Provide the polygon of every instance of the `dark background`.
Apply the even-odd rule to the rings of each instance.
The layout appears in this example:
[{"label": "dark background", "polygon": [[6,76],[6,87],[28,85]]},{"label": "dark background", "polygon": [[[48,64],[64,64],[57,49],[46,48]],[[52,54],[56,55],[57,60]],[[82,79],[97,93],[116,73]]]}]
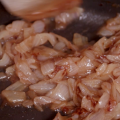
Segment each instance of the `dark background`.
[{"label": "dark background", "polygon": [[[51,32],[54,32],[65,37],[69,40],[72,40],[73,34],[74,32],[80,33],[88,37],[90,41],[91,40],[96,40],[100,37],[96,35],[96,34],[100,27],[104,24],[107,19],[114,17],[118,14],[116,13],[120,13],[120,0],[84,0],[82,6],[83,7],[85,11],[83,15],[79,18],[81,19],[75,21],[71,24],[64,30],[53,30],[52,28]],[[44,112],[40,112],[33,108],[29,109],[21,107],[12,108],[8,106],[4,107],[0,107],[0,120],[52,120],[54,117],[56,113],[47,109],[46,108]],[[0,24],[7,24],[13,21],[14,20],[18,19],[18,18],[11,15],[5,11],[5,10],[0,3]],[[1,91],[7,87],[9,84],[10,86],[10,82],[3,80],[1,81],[0,82],[0,91]],[[0,104],[2,104],[2,101],[0,97]]]}]

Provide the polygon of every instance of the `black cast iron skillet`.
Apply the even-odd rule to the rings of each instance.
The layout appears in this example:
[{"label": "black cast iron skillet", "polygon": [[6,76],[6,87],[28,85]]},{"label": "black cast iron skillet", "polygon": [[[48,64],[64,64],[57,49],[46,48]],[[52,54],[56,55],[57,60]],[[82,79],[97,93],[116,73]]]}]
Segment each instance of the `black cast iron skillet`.
[{"label": "black cast iron skillet", "polygon": [[[83,15],[81,16],[79,20],[77,20],[72,23],[64,30],[56,30],[52,29],[49,31],[56,33],[65,37],[69,40],[72,40],[73,34],[73,33],[77,33],[76,32],[86,36],[89,38],[89,42],[91,40],[98,40],[99,36],[96,35],[96,34],[100,27],[104,25],[105,21],[110,18],[114,17],[118,14],[116,13],[120,13],[120,0],[83,0],[83,4],[81,5],[84,9],[85,10]],[[33,108],[27,109],[29,108],[20,107],[12,108],[8,106],[4,107],[1,106],[0,109],[0,120],[52,120],[55,116],[56,114],[57,113],[52,111],[47,108],[43,111],[45,112],[40,112]],[[7,24],[15,20],[19,18],[13,16],[6,12],[2,5],[0,5],[0,24]],[[0,81],[0,92],[8,86],[10,85],[10,81],[6,81],[2,80],[4,81]],[[0,105],[2,104],[2,100],[0,97]]]}]

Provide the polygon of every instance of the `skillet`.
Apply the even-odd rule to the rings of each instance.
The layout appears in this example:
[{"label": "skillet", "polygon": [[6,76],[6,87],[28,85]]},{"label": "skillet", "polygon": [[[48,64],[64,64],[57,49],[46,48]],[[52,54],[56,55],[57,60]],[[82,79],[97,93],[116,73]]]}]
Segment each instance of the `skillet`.
[{"label": "skillet", "polygon": [[[120,12],[120,1],[118,0],[84,0],[82,5],[81,5],[84,10],[84,13],[80,16],[79,20],[75,20],[74,22],[67,26],[67,28],[63,30],[54,30],[52,27],[49,31],[53,32],[67,38],[67,39],[71,41],[74,33],[79,33],[88,37],[89,41],[94,40],[98,40],[100,36],[97,36],[97,31],[104,25],[106,20],[108,20],[108,19],[116,16],[118,12],[119,14]],[[0,120],[51,120],[55,117],[56,113],[57,112],[51,111],[51,110],[47,108],[42,112],[37,111],[36,109],[32,108],[16,107],[5,106],[4,108],[2,105],[2,100],[0,96]],[[14,20],[20,19],[16,17],[9,14],[0,3],[0,25],[4,24],[8,24]],[[6,80],[1,80],[0,83],[0,92],[8,86],[10,85],[10,82]],[[0,69],[1,72],[3,70],[1,69]]]}]

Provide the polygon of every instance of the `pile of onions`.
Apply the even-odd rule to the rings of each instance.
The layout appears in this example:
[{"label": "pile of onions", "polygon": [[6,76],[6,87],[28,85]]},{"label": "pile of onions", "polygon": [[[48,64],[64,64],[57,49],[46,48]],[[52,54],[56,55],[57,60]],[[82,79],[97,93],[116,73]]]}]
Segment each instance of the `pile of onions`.
[{"label": "pile of onions", "polygon": [[[118,31],[118,34],[115,28],[110,27],[113,31],[114,29],[116,34],[108,38],[103,37],[97,42],[93,45],[88,43],[88,38],[79,34],[74,34],[73,44],[63,37],[52,33],[43,33],[45,25],[43,21],[37,21],[32,24],[27,23],[23,21],[14,21],[13,23],[3,27],[0,33],[0,37],[1,43],[0,48],[1,52],[0,53],[1,60],[0,61],[0,67],[5,68],[5,73],[0,73],[0,79],[7,78],[13,83],[0,93],[3,98],[8,104],[16,106],[21,105],[29,108],[34,107],[40,111],[44,110],[44,106],[48,105],[52,110],[58,111],[58,113],[54,119],[55,120],[111,120],[115,120],[120,119],[120,59],[120,35]],[[109,22],[111,22],[111,26],[115,24],[112,23],[120,24],[117,21],[118,17]],[[60,111],[64,112],[67,116],[61,116]],[[49,47],[44,45],[48,42],[52,45]]]}]

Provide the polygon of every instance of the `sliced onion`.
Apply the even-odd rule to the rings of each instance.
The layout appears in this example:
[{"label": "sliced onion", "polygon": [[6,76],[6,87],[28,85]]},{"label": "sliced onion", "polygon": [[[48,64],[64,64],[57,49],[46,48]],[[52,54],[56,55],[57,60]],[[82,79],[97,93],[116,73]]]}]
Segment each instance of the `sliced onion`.
[{"label": "sliced onion", "polygon": [[5,90],[18,91],[23,91],[28,88],[28,85],[26,85],[22,83],[19,81],[16,82],[6,88]]},{"label": "sliced onion", "polygon": [[120,73],[120,67],[118,67],[113,70],[113,74],[115,77],[119,77]]},{"label": "sliced onion", "polygon": [[56,88],[49,92],[51,93],[47,95],[47,96],[57,100],[63,101],[67,101],[70,100],[70,95],[69,91],[68,86],[64,85],[66,84],[59,83],[56,87]]},{"label": "sliced onion", "polygon": [[88,115],[87,118],[83,119],[86,120],[107,120],[109,119],[105,119],[105,113],[104,109],[101,109],[96,112],[94,114],[93,112]]},{"label": "sliced onion", "polygon": [[81,83],[78,84],[80,91],[81,89],[81,94],[82,92],[83,96],[88,96],[86,95],[90,96],[94,96],[94,92],[93,92],[87,88],[88,87]]},{"label": "sliced onion", "polygon": [[[35,53],[37,55],[37,59],[41,61],[44,61],[48,59],[62,55],[61,53],[51,48],[45,47],[46,46],[41,46],[37,48],[36,48],[32,51],[34,55]],[[63,54],[64,56],[64,53]]]},{"label": "sliced onion", "polygon": [[102,27],[97,34],[101,36],[112,36],[115,32],[114,31],[109,29],[106,27]]},{"label": "sliced onion", "polygon": [[88,44],[88,38],[84,36],[80,35],[82,34],[75,33],[73,38],[73,42],[76,46],[80,47],[86,45],[84,44]]},{"label": "sliced onion", "polygon": [[0,61],[0,66],[3,67],[4,65],[4,67],[8,65],[10,65],[11,61],[10,57],[5,53],[4,54],[1,60]]},{"label": "sliced onion", "polygon": [[27,61],[25,60],[21,60],[21,59],[17,61],[15,65],[16,65],[16,71],[17,69],[16,73],[20,79],[21,82],[25,84],[28,84],[35,83],[39,80],[34,73],[33,71],[32,73],[32,71],[27,63]]},{"label": "sliced onion", "polygon": [[8,90],[3,90],[2,92],[2,96],[6,98],[8,102],[16,104],[16,103],[19,104],[26,100],[26,97],[25,92],[12,91]]},{"label": "sliced onion", "polygon": [[35,97],[34,100],[34,105],[36,108],[37,109],[41,111],[43,111],[42,106],[42,105],[46,105],[51,103],[55,101],[54,99],[44,96],[40,96],[42,97]]},{"label": "sliced onion", "polygon": [[67,117],[65,116],[60,116],[62,115],[58,112],[54,119],[52,120],[67,120]]},{"label": "sliced onion", "polygon": [[34,73],[37,77],[38,78],[41,80],[43,80],[45,76],[44,76],[39,68],[35,70],[34,69]]},{"label": "sliced onion", "polygon": [[68,81],[68,85],[71,98],[73,98],[73,96],[75,88],[75,79],[69,78]]},{"label": "sliced onion", "polygon": [[37,98],[37,95],[34,91],[30,90],[27,92],[27,95],[33,100],[36,96]]},{"label": "sliced onion", "polygon": [[40,33],[42,34],[37,34],[34,39],[33,44],[35,46],[41,45],[47,43],[45,42],[49,41],[53,47],[57,42],[54,36],[55,35],[53,35],[49,33]]},{"label": "sliced onion", "polygon": [[40,95],[43,95],[50,91],[52,89],[56,87],[56,84],[55,83],[51,83],[48,81],[42,81],[36,84],[31,85],[29,88],[34,91]]},{"label": "sliced onion", "polygon": [[43,75],[47,75],[51,73],[55,70],[55,65],[53,61],[51,60],[47,60],[49,61],[46,61],[42,63],[41,64],[41,70],[43,74]]},{"label": "sliced onion", "polygon": [[72,58],[68,58],[69,66],[69,68],[67,70],[67,74],[68,76],[72,76],[76,75],[79,71],[79,67],[70,59]]},{"label": "sliced onion", "polygon": [[61,81],[66,73],[65,70],[61,70],[59,71],[58,71],[56,75],[55,74],[54,78],[51,79],[52,82],[56,82]]},{"label": "sliced onion", "polygon": [[66,46],[64,42],[59,42],[55,44],[54,49],[64,51],[65,46]]},{"label": "sliced onion", "polygon": [[40,33],[44,31],[45,27],[45,23],[44,22],[39,20],[40,21],[36,21],[32,24],[31,28],[32,27],[35,33]]},{"label": "sliced onion", "polygon": [[68,49],[72,49],[73,51],[77,51],[78,49],[78,47],[74,45],[69,41],[63,37],[53,33],[50,34],[54,35],[57,39],[58,38],[60,42],[64,42],[65,44],[68,48]]},{"label": "sliced onion", "polygon": [[63,29],[64,28],[70,23],[74,20],[78,18],[79,18],[79,17],[83,11],[83,9],[78,7],[73,7],[75,8],[66,11],[60,14],[59,14],[55,17],[56,27],[58,29]]},{"label": "sliced onion", "polygon": [[24,34],[23,32],[24,36],[24,40],[25,39],[32,35],[33,33],[33,29],[31,28],[24,28]]},{"label": "sliced onion", "polygon": [[104,71],[105,71],[107,67],[107,63],[104,63],[102,64],[96,69],[97,73],[97,75],[102,75],[100,74],[104,73]]},{"label": "sliced onion", "polygon": [[101,86],[102,89],[109,94],[110,94],[111,90],[111,84],[107,82],[103,82]]},{"label": "sliced onion", "polygon": [[100,88],[101,86],[102,80],[98,79],[94,79],[84,78],[82,79],[82,83],[93,88]]},{"label": "sliced onion", "polygon": [[120,103],[118,103],[114,109],[110,112],[106,113],[105,118],[105,120],[106,120],[119,119],[120,115]]},{"label": "sliced onion", "polygon": [[119,65],[117,64],[112,63],[110,64],[109,64],[103,74],[103,75],[112,73],[114,69]]},{"label": "sliced onion", "polygon": [[116,89],[117,89],[120,94],[120,86],[119,88],[120,84],[120,76],[112,82],[114,83]]},{"label": "sliced onion", "polygon": [[7,39],[13,36],[14,35],[10,33],[6,30],[4,30],[0,32],[0,39]]},{"label": "sliced onion", "polygon": [[24,53],[31,50],[31,49],[40,45],[42,45],[46,43],[48,40],[50,42],[53,47],[56,43],[57,42],[54,36],[55,35],[53,35],[49,33],[42,33],[40,34],[36,34],[35,36],[31,36],[20,43],[16,45],[15,49],[19,52],[22,53]]},{"label": "sliced onion", "polygon": [[25,27],[26,27],[26,23],[25,22],[21,20],[16,20],[18,21],[13,21],[12,24],[7,25],[6,28],[9,32],[14,33],[18,33],[19,34],[21,30]]},{"label": "sliced onion", "polygon": [[85,95],[82,99],[81,108],[83,108],[87,110],[87,111],[91,111],[95,109],[94,108],[90,99],[89,101]]},{"label": "sliced onion", "polygon": [[[65,114],[68,114],[72,113],[73,108],[74,110],[75,105],[73,101],[68,101],[70,102],[64,101],[56,102],[55,100],[55,102],[51,104],[50,108],[53,110],[58,110],[58,112],[60,108],[62,112],[62,110],[65,112],[67,113]],[[64,107],[66,110],[64,111]]]},{"label": "sliced onion", "polygon": [[15,71],[15,65],[11,66],[6,68],[6,73],[8,76],[11,75],[9,76],[14,75]]},{"label": "sliced onion", "polygon": [[120,55],[106,55],[107,59],[111,62],[120,62]]},{"label": "sliced onion", "polygon": [[49,104],[50,103],[54,102],[54,99],[44,96],[40,96],[42,97],[37,97],[34,99],[34,103],[35,105],[39,103],[41,105]]},{"label": "sliced onion", "polygon": [[14,54],[12,52],[12,43],[8,42],[6,43],[6,47],[5,51],[9,56],[11,59],[14,59]]},{"label": "sliced onion", "polygon": [[31,100],[25,100],[22,104],[23,106],[27,108],[31,108],[33,105],[33,101]]},{"label": "sliced onion", "polygon": [[98,103],[95,108],[95,110],[98,110],[100,108],[105,108],[106,107],[108,103],[110,98],[110,94],[109,94],[105,92],[104,92],[100,99],[99,99]]}]

